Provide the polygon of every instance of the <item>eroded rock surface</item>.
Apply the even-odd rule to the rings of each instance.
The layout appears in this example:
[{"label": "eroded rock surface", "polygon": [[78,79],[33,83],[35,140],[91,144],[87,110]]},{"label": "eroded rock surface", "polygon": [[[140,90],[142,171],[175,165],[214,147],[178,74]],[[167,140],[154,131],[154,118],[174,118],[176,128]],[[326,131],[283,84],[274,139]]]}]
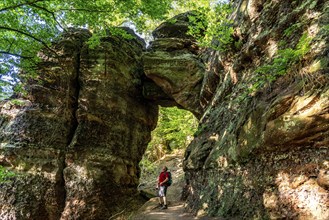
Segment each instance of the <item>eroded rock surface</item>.
[{"label": "eroded rock surface", "polygon": [[214,215],[228,218],[249,219],[329,219],[328,163],[329,155],[329,81],[328,77],[329,49],[328,29],[329,19],[329,5],[327,1],[245,1],[236,1],[237,10],[235,14],[236,26],[235,38],[241,43],[240,49],[227,47],[227,53],[217,55],[220,62],[212,62],[212,67],[219,75],[220,81],[215,95],[201,121],[197,137],[188,148],[185,155],[184,168],[189,189],[187,199],[190,210],[199,215]]},{"label": "eroded rock surface", "polygon": [[157,121],[157,105],[182,107],[192,112],[202,120],[193,142],[186,151],[184,163],[187,184],[185,194],[189,210],[200,216],[210,215],[232,219],[329,219],[329,176],[329,118],[328,41],[329,5],[324,0],[300,1],[236,0],[234,45],[228,45],[224,54],[209,50],[201,51],[191,37],[187,35],[187,14],[179,15],[176,22],[165,22],[154,32],[155,40],[146,51],[138,38],[127,40],[116,37],[106,37],[96,49],[89,49],[84,42],[91,36],[88,31],[72,30],[53,46],[58,56],[41,54],[42,61],[39,66],[39,78],[29,82],[28,99],[1,102],[0,129],[0,164],[12,170],[17,174],[1,184],[0,193],[0,219],[107,219],[129,208],[131,203],[139,203],[137,188],[139,173],[138,165]]},{"label": "eroded rock surface", "polygon": [[141,77],[143,73],[140,59],[143,51],[143,43],[138,40],[126,40],[116,37],[106,37],[96,49],[89,49],[85,42],[91,35],[87,30],[72,30],[53,46],[59,56],[42,55],[43,60],[39,66],[39,78],[29,83],[29,96],[27,100],[3,102],[1,106],[0,160],[1,164],[14,170],[16,174],[11,180],[2,184],[0,191],[0,219],[107,219],[116,213],[134,206],[131,204],[141,202],[137,194],[139,171],[138,164],[150,139],[150,133],[156,126],[158,107],[143,98]]},{"label": "eroded rock surface", "polygon": [[190,13],[186,13],[173,18],[174,23],[166,22],[160,25],[153,33],[155,40],[150,45],[146,53],[144,53],[143,60],[144,71],[147,77],[151,79],[155,84],[161,88],[164,93],[176,102],[178,106],[190,111],[199,119],[204,111],[200,103],[200,93],[205,73],[205,65],[202,59],[202,52],[198,47],[195,41],[192,37],[187,34],[189,22],[189,17]]}]

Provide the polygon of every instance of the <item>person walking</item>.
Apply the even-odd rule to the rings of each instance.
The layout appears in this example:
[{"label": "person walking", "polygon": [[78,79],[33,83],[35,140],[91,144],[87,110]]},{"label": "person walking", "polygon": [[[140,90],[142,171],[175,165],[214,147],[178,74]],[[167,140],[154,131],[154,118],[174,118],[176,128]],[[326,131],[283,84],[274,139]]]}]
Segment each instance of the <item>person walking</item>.
[{"label": "person walking", "polygon": [[169,178],[170,178],[169,174],[168,169],[165,165],[162,169],[162,172],[159,174],[157,186],[159,199],[159,204],[162,210],[163,209],[167,209],[167,201],[166,197],[168,185]]}]

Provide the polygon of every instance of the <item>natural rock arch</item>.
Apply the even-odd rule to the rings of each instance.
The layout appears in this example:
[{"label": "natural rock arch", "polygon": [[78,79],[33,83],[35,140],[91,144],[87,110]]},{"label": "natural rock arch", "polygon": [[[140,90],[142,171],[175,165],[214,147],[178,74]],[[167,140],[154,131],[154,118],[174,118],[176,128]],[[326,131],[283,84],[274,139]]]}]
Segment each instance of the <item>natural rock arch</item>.
[{"label": "natural rock arch", "polygon": [[[127,40],[112,36],[104,38],[99,48],[91,49],[84,43],[90,35],[89,31],[72,30],[54,45],[59,57],[44,53],[38,70],[39,80],[29,82],[29,96],[19,104],[9,101],[1,103],[0,164],[12,167],[21,173],[2,185],[0,192],[0,217],[22,219],[64,219],[68,218],[105,219],[118,211],[121,204],[135,197],[139,174],[138,164],[150,138],[150,132],[156,125],[158,103],[165,106],[177,105],[194,113],[201,120],[198,135],[186,151],[184,165],[186,175],[188,208],[196,214],[243,218],[292,218],[327,219],[329,215],[328,206],[328,131],[328,36],[326,26],[328,19],[328,3],[322,0],[302,2],[253,1],[241,0],[235,13],[236,29],[235,37],[243,45],[225,53],[201,53],[190,38],[185,39],[175,33],[168,23],[158,29],[157,38],[146,53],[142,42],[137,39]],[[281,38],[290,40],[283,49],[295,49],[303,30],[295,31],[290,37],[281,34],[290,27],[288,22],[301,23],[305,17],[302,26],[312,39],[309,43],[312,50],[303,57],[274,82],[243,97],[247,85],[251,85],[259,66],[271,65]],[[187,26],[184,14],[179,26]],[[317,201],[314,207],[309,205],[310,197]],[[256,10],[252,9],[261,2],[265,5]],[[304,79],[305,73],[309,73],[311,77]],[[209,62],[209,68],[205,69],[204,64]],[[169,31],[170,35],[166,36],[164,29]],[[277,23],[268,18],[277,19]]]},{"label": "natural rock arch", "polygon": [[[48,54],[45,50],[39,54],[43,61],[38,64],[38,78],[29,81],[27,86],[28,98],[21,101],[21,105],[15,105],[11,101],[3,102],[1,108],[1,151],[2,159],[1,164],[12,167],[22,174],[15,177],[15,183],[5,184],[2,190],[4,196],[1,202],[2,218],[10,216],[19,219],[65,219],[69,218],[98,219],[106,219],[126,206],[126,201],[138,202],[137,187],[140,173],[138,165],[150,139],[150,134],[157,124],[158,105],[184,107],[200,117],[203,111],[199,103],[204,68],[190,39],[176,38],[165,38],[154,41],[151,47],[145,52],[145,43],[135,35],[133,41],[116,36],[109,36],[102,39],[101,44],[92,50],[85,42],[91,35],[87,30],[71,29],[53,46],[58,55]],[[24,198],[35,198],[28,203]],[[30,187],[41,190],[29,190]],[[11,200],[6,198],[16,198]]]}]

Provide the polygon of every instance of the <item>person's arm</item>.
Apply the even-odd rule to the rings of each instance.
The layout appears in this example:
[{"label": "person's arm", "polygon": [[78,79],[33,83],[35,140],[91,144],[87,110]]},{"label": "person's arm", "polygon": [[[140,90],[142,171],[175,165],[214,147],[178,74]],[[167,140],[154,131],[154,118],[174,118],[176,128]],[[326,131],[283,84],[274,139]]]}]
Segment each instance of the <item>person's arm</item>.
[{"label": "person's arm", "polygon": [[157,186],[156,188],[159,188],[160,186],[160,179],[161,173],[158,177]]}]

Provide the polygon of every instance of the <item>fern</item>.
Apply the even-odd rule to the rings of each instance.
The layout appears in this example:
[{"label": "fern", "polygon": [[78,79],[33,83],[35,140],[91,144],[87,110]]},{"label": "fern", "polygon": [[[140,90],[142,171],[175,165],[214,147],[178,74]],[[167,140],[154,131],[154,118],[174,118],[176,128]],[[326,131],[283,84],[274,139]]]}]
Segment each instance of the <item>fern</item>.
[{"label": "fern", "polygon": [[266,83],[270,83],[274,81],[279,77],[285,75],[290,67],[297,63],[311,50],[310,43],[312,39],[307,34],[303,34],[300,39],[295,49],[290,48],[279,50],[277,55],[270,64],[266,64],[259,67],[255,70],[255,76],[253,79],[254,82],[251,88],[249,88],[249,94],[263,87]]},{"label": "fern", "polygon": [[9,181],[9,179],[17,175],[13,172],[8,170],[2,166],[0,164],[0,183],[3,183]]}]

